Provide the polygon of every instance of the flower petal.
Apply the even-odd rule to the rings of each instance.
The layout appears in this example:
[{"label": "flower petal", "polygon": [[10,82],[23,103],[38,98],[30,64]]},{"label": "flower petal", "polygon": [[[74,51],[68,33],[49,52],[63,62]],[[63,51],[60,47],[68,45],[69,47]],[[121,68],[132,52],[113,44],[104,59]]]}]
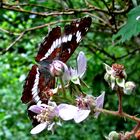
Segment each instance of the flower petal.
[{"label": "flower petal", "polygon": [[[101,95],[96,98],[96,107],[99,108],[103,108],[104,100],[105,92],[103,91]],[[97,118],[100,113],[101,112],[98,112],[94,113],[94,116]]]},{"label": "flower petal", "polygon": [[38,105],[34,105],[30,106],[28,110],[32,111],[33,112],[38,114],[41,113],[41,112],[43,108],[44,107],[42,107]]},{"label": "flower petal", "polygon": [[41,123],[39,124],[30,131],[31,134],[37,134],[44,130],[47,126],[48,125],[45,121],[44,123]]},{"label": "flower petal", "polygon": [[77,70],[70,67],[69,69],[71,77],[72,78],[77,78],[78,77]]},{"label": "flower petal", "polygon": [[81,51],[78,56],[77,59],[77,66],[78,76],[81,78],[84,74],[86,70],[87,66],[87,62],[84,52]]},{"label": "flower petal", "polygon": [[66,69],[64,72],[63,76],[62,77],[63,80],[65,81],[69,81],[70,79],[71,78],[69,69]]},{"label": "flower petal", "polygon": [[112,91],[114,89],[115,85],[115,78],[112,74],[110,77],[110,84]]},{"label": "flower petal", "polygon": [[72,105],[64,104],[59,104],[61,105],[57,105],[59,106],[57,107],[59,111],[59,115],[62,119],[66,121],[69,120],[73,119],[76,113],[78,108]]},{"label": "flower petal", "polygon": [[49,123],[47,130],[49,131],[53,131],[53,128],[55,124],[55,122],[54,122],[50,124]]},{"label": "flower petal", "polygon": [[116,82],[118,86],[125,88],[125,79],[116,78]]},{"label": "flower petal", "polygon": [[112,74],[113,72],[113,71],[112,67],[111,67],[105,63],[103,63],[105,67],[106,71],[108,74]]},{"label": "flower petal", "polygon": [[79,123],[87,118],[90,112],[90,110],[84,110],[80,109],[76,111],[78,112],[77,113],[74,117],[75,122],[78,123]]}]

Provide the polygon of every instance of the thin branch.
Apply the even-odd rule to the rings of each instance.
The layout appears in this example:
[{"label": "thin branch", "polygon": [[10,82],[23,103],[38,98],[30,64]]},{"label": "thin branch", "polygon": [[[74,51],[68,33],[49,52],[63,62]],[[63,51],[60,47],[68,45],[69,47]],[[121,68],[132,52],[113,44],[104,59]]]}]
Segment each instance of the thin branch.
[{"label": "thin branch", "polygon": [[[93,45],[89,45],[87,46],[89,50],[93,52],[94,53],[95,53],[95,49],[99,51],[101,52],[99,53],[102,53],[113,60],[114,61],[116,61],[116,58],[112,55],[111,55],[108,53],[103,49],[102,49],[94,43],[92,42],[90,43]],[[94,46],[94,47],[93,48],[93,46]]]},{"label": "thin branch", "polygon": [[13,35],[19,35],[19,33],[14,33],[5,29],[1,28],[0,27],[0,31],[1,31],[8,34]]},{"label": "thin branch", "polygon": [[[113,29],[111,25],[109,24],[107,23],[109,22],[107,22],[103,19],[96,15],[88,12],[86,12],[86,14],[96,18],[97,19],[102,22],[103,23],[102,26],[106,26],[106,24],[109,28]],[[101,22],[97,23],[101,25],[101,23],[99,23]]]},{"label": "thin branch", "polygon": [[140,122],[140,118],[136,117],[137,116],[132,116],[126,113],[122,112],[121,114],[119,113],[117,112],[119,111],[113,111],[105,109],[97,108],[96,109],[95,107],[94,112],[102,112],[103,113],[112,115],[120,117],[126,118],[139,123]]},{"label": "thin branch", "polygon": [[7,48],[3,50],[0,54],[4,54],[5,53],[19,41],[24,35],[26,33],[30,31],[31,31],[43,28],[47,26],[53,25],[58,23],[69,22],[73,21],[74,19],[70,20],[61,20],[53,22],[52,22],[38,26],[27,29],[20,33],[19,34],[19,35]]},{"label": "thin branch", "polygon": [[136,48],[136,49],[130,52],[129,53],[116,58],[118,61],[118,59],[122,59],[129,56],[130,55],[135,54],[135,53],[140,51],[140,48]]},{"label": "thin branch", "polygon": [[22,6],[23,7],[27,6],[30,7],[36,7],[43,8],[49,10],[54,10],[54,9],[46,7],[46,6],[41,5],[37,4],[24,3],[12,4],[8,4],[4,3],[2,4],[9,7],[13,7],[18,8]]},{"label": "thin branch", "polygon": [[49,16],[64,15],[68,15],[75,14],[75,12],[81,13],[86,12],[91,12],[97,10],[95,11],[99,11],[106,12],[104,10],[98,9],[88,8],[90,9],[83,8],[85,9],[69,9],[64,11],[58,12],[60,11],[55,11],[50,13],[42,12],[37,12],[26,10],[19,8],[7,6],[5,6],[5,5],[1,8],[14,11],[19,12],[25,13],[32,14],[40,16],[45,16],[45,17]]},{"label": "thin branch", "polygon": [[121,139],[123,140],[129,140],[131,137],[133,135],[138,131],[140,127],[140,123],[136,123],[138,124],[130,131],[132,132],[130,132],[125,136]]}]

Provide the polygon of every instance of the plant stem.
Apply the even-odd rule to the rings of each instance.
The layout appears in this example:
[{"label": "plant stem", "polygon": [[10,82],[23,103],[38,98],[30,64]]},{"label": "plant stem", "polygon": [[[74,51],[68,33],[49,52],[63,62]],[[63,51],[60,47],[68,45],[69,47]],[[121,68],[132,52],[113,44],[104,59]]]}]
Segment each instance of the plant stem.
[{"label": "plant stem", "polygon": [[118,113],[121,114],[123,113],[122,102],[122,97],[123,93],[121,88],[119,87],[117,88],[118,102],[119,102],[118,107]]},{"label": "plant stem", "polygon": [[66,93],[64,83],[62,77],[60,77],[60,81],[62,88],[63,96],[66,97]]},{"label": "plant stem", "polygon": [[111,114],[112,115],[121,117],[129,119],[134,121],[140,123],[140,118],[135,117],[137,116],[132,116],[126,113],[122,112],[121,114],[117,111],[111,111],[106,109],[96,108],[95,107],[94,112],[101,112],[107,114]]}]

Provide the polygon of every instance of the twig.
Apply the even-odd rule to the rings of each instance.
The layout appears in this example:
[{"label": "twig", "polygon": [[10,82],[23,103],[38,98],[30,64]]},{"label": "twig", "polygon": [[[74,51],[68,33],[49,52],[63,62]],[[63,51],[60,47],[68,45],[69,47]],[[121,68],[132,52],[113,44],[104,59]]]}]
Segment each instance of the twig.
[{"label": "twig", "polygon": [[136,123],[138,124],[130,131],[132,132],[128,132],[127,135],[126,135],[121,139],[124,140],[129,140],[131,137],[133,135],[138,131],[140,127],[140,123]]},{"label": "twig", "polygon": [[[94,17],[103,23],[105,24],[102,24],[102,26],[106,26],[106,24],[109,28],[113,29],[111,28],[113,27],[104,20],[98,16],[94,14],[87,12],[86,11],[87,14],[93,17]],[[97,23],[100,24],[101,25],[101,23]]]},{"label": "twig", "polygon": [[45,9],[54,10],[54,9],[46,7],[46,6],[41,5],[37,4],[23,3],[20,4],[19,2],[17,6],[17,4],[10,4],[4,3],[3,5],[10,7],[14,7],[18,8],[22,6],[35,7],[44,8]]},{"label": "twig", "polygon": [[22,32],[10,45],[0,53],[0,55],[6,53],[10,48],[16,44],[16,42],[17,42],[22,38],[25,33],[26,32]]},{"label": "twig", "polygon": [[2,28],[0,28],[0,31],[4,32],[11,35],[19,35],[19,33],[14,33]]},{"label": "twig", "polygon": [[[95,53],[95,49],[99,51],[101,52],[99,53],[102,53],[113,60],[114,61],[116,61],[116,58],[112,55],[111,55],[108,53],[103,49],[99,48],[99,46],[97,46],[97,45],[92,42],[94,41],[91,41],[91,44],[93,45],[88,45],[87,48],[94,53]],[[93,46],[94,46],[94,47],[93,48]]]},{"label": "twig", "polygon": [[50,13],[42,12],[37,12],[21,9],[20,8],[5,6],[5,5],[1,8],[14,11],[19,12],[25,13],[32,14],[40,16],[45,16],[46,17],[50,16],[65,15],[71,15],[76,13],[74,12],[80,13],[87,12],[91,12],[97,10],[95,11],[99,11],[106,12],[104,10],[98,9],[89,8],[89,9],[84,8],[82,9],[69,9],[64,11],[60,11],[59,13],[59,11],[55,11]]},{"label": "twig", "polygon": [[115,33],[117,30],[117,26],[115,16],[113,12],[113,8],[112,10],[110,9],[105,1],[106,0],[102,0],[102,1],[106,7],[110,16],[111,16],[111,21],[112,19],[114,26],[115,24]]},{"label": "twig", "polygon": [[122,59],[130,55],[134,54],[139,51],[140,51],[140,48],[136,48],[136,49],[130,52],[129,53],[116,58],[118,61],[118,59]]},{"label": "twig", "polygon": [[117,112],[119,111],[113,111],[105,109],[97,108],[96,109],[95,107],[94,112],[101,112],[107,114],[108,114],[120,117],[126,118],[139,123],[140,122],[140,118],[135,117],[137,116],[132,116],[126,113],[122,112],[121,114],[119,113]]},{"label": "twig", "polygon": [[[5,49],[0,53],[0,55],[6,53],[12,47],[24,36],[25,33],[29,32],[29,31],[33,31],[34,30],[40,29],[46,27],[47,26],[53,25],[58,23],[60,23],[60,22],[63,23],[63,22],[71,22],[72,20],[59,20],[59,21],[55,21],[55,22],[47,23],[47,24],[43,24],[44,25],[36,26],[36,27],[32,27],[32,28],[27,29],[20,33],[19,33],[19,36]],[[74,20],[74,19],[73,19]]]}]

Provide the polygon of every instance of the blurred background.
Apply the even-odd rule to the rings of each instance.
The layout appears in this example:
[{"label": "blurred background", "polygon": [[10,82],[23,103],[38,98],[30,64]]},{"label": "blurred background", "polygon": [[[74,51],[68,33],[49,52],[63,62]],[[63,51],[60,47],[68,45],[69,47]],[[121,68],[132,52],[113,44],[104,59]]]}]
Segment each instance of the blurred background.
[{"label": "blurred background", "polygon": [[37,135],[31,135],[30,131],[32,128],[31,122],[28,117],[26,110],[27,105],[22,104],[20,99],[22,94],[24,81],[32,65],[36,63],[34,59],[37,53],[39,44],[52,28],[60,25],[63,30],[64,25],[69,24],[72,20],[81,18],[89,15],[92,19],[92,24],[88,34],[84,37],[76,51],[68,62],[69,66],[75,64],[76,56],[80,50],[84,51],[88,61],[88,66],[87,71],[84,77],[84,81],[89,85],[89,89],[85,89],[85,92],[94,96],[99,96],[103,90],[106,94],[104,108],[111,110],[117,110],[118,102],[116,93],[110,89],[104,79],[105,70],[103,64],[106,63],[110,65],[114,63],[118,63],[125,66],[127,75],[127,80],[134,81],[137,86],[135,92],[131,95],[124,95],[123,100],[123,107],[124,111],[132,115],[137,115],[139,118],[140,108],[140,90],[139,86],[140,80],[140,19],[140,2],[137,0],[84,0],[26,0],[22,1],[6,0],[1,0],[0,5],[0,125],[0,140],[21,140],[19,139],[28,140],[76,140],[104,140],[109,133],[111,131],[115,130],[119,132],[124,131],[131,131],[135,125],[135,122],[118,117],[101,114],[98,119],[95,119],[91,116],[80,124],[76,124],[72,121],[65,122],[62,127],[58,127],[53,135],[49,132],[45,131]]}]

